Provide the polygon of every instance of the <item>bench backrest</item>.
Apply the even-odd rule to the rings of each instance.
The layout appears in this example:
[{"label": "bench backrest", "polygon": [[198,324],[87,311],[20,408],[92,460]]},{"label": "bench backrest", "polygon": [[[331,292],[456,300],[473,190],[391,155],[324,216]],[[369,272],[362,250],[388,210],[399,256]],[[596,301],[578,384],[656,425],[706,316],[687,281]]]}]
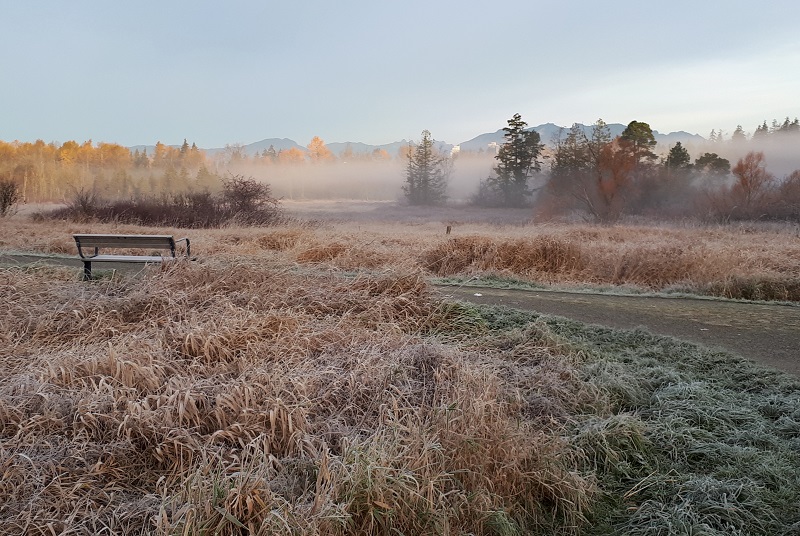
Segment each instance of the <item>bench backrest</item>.
[{"label": "bench backrest", "polygon": [[172,235],[119,235],[97,234],[74,234],[74,238],[79,251],[80,255],[83,256],[82,248],[95,248],[95,254],[98,248],[126,248],[159,249],[169,250],[174,257],[175,253],[175,241]]},{"label": "bench backrest", "polygon": [[76,234],[74,237],[78,247],[100,247],[123,248],[142,248],[165,249],[175,249],[175,242],[173,236],[169,235],[117,235],[95,234]]}]

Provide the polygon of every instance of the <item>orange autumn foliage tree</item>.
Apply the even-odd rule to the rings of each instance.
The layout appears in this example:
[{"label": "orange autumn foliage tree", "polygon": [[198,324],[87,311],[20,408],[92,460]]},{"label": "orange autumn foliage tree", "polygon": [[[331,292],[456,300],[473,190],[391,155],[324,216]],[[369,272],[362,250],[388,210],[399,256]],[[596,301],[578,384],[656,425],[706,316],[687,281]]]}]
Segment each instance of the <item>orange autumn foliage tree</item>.
[{"label": "orange autumn foliage tree", "polygon": [[570,129],[565,138],[557,140],[550,177],[547,186],[537,200],[537,215],[546,217],[576,211],[582,212],[586,218],[600,222],[616,221],[622,216],[626,209],[635,199],[638,188],[635,174],[639,156],[630,149],[629,141],[619,138],[612,140],[607,125],[599,119],[588,132],[576,124]]},{"label": "orange autumn foliage tree", "polygon": [[618,139],[614,142],[604,145],[600,150],[595,181],[596,188],[590,188],[589,192],[594,191],[595,195],[587,195],[589,212],[599,221],[615,221],[622,215],[628,203],[634,201],[636,194],[636,186],[633,174],[638,162],[635,154],[628,150],[623,141]]},{"label": "orange autumn foliage tree", "polygon": [[774,188],[775,177],[767,171],[763,152],[748,152],[744,158],[740,159],[731,170],[736,180],[730,191],[731,198],[735,207],[747,217],[758,217],[758,213],[765,210],[767,202]]}]

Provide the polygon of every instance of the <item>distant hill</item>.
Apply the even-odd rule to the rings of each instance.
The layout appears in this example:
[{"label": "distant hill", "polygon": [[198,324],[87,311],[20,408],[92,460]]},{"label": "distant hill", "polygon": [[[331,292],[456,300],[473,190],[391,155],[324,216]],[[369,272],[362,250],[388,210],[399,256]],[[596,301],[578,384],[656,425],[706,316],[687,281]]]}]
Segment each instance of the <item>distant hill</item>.
[{"label": "distant hill", "polygon": [[[265,150],[269,149],[270,146],[274,147],[275,151],[288,150],[292,148],[296,148],[305,152],[306,148],[298,144],[293,140],[286,138],[268,138],[242,146],[245,153],[249,156],[253,156],[257,153],[261,153]],[[204,150],[207,154],[212,155],[225,151],[225,148],[213,148]]]},{"label": "distant hill", "polygon": [[657,143],[672,146],[677,142],[681,142],[683,146],[690,142],[695,142],[697,143],[706,141],[706,139],[699,135],[690,133],[683,131],[672,132],[667,134],[662,134],[657,131],[653,131]]},{"label": "distant hill", "polygon": [[[470,140],[463,142],[459,144],[461,151],[477,151],[481,149],[486,149],[490,143],[496,143],[499,145],[504,142],[504,131],[501,129],[493,133],[488,133],[482,134]],[[540,136],[541,142],[548,146],[552,146],[555,139],[561,135],[565,135],[570,127],[562,127],[549,122],[535,127],[531,127],[527,129],[538,132]],[[612,137],[622,133],[625,129],[625,125],[617,124],[608,124]],[[585,132],[589,133],[592,126],[580,125]]]},{"label": "distant hill", "polygon": [[[336,142],[325,144],[331,151],[338,156],[342,154],[349,146],[353,153],[358,154],[369,154],[376,150],[384,150],[392,156],[396,156],[402,148],[413,142],[404,139],[400,141],[387,144],[377,145],[371,145],[359,142]],[[434,141],[434,145],[439,151],[449,153],[454,145],[439,141]]]},{"label": "distant hill", "polygon": [[[349,146],[352,151],[357,154],[371,153],[376,150],[384,149],[392,156],[396,156],[401,148],[411,143],[405,139],[400,141],[378,145],[373,145],[360,142],[334,142],[325,144],[337,156],[341,155]],[[295,148],[304,152],[308,149],[293,140],[286,138],[268,138],[260,141],[248,144],[243,146],[246,153],[251,156],[262,152],[272,146],[277,151]],[[481,134],[471,139],[458,144],[461,151],[476,151],[488,149],[491,143],[502,144],[504,131],[501,129],[495,132]],[[654,129],[653,133],[657,143],[664,149],[674,145],[677,141],[683,144],[706,141],[702,136],[682,131],[663,134]],[[569,127],[562,127],[549,122],[528,129],[539,133],[542,143],[552,147],[554,140],[561,135],[565,135]],[[627,126],[615,123],[607,125],[613,138],[620,135]],[[436,147],[442,152],[449,153],[455,145],[442,141],[435,141]],[[141,151],[146,150],[148,154],[153,154],[155,145],[138,145],[130,147],[131,151],[137,150]],[[223,148],[203,149],[210,156],[226,150]],[[588,135],[591,131],[592,126],[579,124]],[[172,145],[171,147],[180,147],[180,145]]]},{"label": "distant hill", "polygon": [[403,140],[387,144],[375,145],[366,144],[361,142],[334,142],[325,145],[336,155],[339,156],[347,149],[348,145],[354,154],[368,154],[381,149],[386,150],[390,155],[395,156],[399,151],[401,147],[408,145],[408,141],[404,139]]},{"label": "distant hill", "polygon": [[[501,129],[493,133],[486,133],[459,144],[461,151],[477,151],[481,149],[487,149],[490,143],[502,144],[504,140],[504,131]],[[700,142],[706,140],[702,136],[683,131],[673,132],[666,134],[653,130],[654,138],[659,145],[672,146],[678,141],[685,145],[688,142]],[[539,132],[542,143],[552,147],[559,136],[566,136],[569,127],[561,127],[552,123],[547,123],[527,129]],[[607,124],[612,138],[621,135],[627,125],[615,124]],[[592,125],[578,124],[589,136],[592,130]]]},{"label": "distant hill", "polygon": [[[276,151],[283,150],[287,150],[291,148],[297,148],[305,152],[306,148],[287,138],[270,138],[242,146],[247,154],[251,156],[257,153],[260,153],[273,145]],[[155,149],[155,145],[136,145],[128,148],[132,151],[138,150],[141,152],[146,150],[148,155],[152,155]],[[226,148],[202,148],[209,155],[213,155],[224,151]],[[169,145],[169,147],[180,148],[182,145]]]},{"label": "distant hill", "polygon": [[286,138],[269,138],[243,146],[246,153],[251,156],[257,153],[261,153],[265,150],[268,150],[270,146],[274,147],[275,151],[288,150],[294,148],[296,148],[305,152],[306,148],[298,144],[293,140]]},{"label": "distant hill", "polygon": [[[127,148],[132,152],[135,152],[137,149],[140,153],[144,151],[150,156],[152,156],[155,150],[155,145],[137,145],[135,146],[131,146]],[[169,145],[169,147],[179,149],[182,145]]]}]

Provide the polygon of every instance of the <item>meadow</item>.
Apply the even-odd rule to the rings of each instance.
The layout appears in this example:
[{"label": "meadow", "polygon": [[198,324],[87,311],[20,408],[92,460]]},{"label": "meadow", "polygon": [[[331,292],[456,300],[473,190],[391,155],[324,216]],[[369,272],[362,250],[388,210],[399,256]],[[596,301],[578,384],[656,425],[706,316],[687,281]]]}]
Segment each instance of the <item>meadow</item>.
[{"label": "meadow", "polygon": [[[334,269],[345,271],[398,269],[417,270],[429,276],[459,281],[478,280],[489,282],[500,280],[572,288],[604,288],[618,291],[682,293],[752,300],[800,301],[800,225],[789,223],[750,222],[725,225],[701,225],[695,222],[675,223],[630,222],[617,225],[530,223],[529,209],[424,208],[399,206],[392,202],[327,202],[287,202],[288,222],[270,229],[231,225],[219,229],[165,230],[172,233],[190,236],[206,256],[267,256],[303,265],[322,263]],[[53,232],[53,223],[34,223],[20,217],[6,223],[18,229],[0,237],[0,248],[59,254],[74,254],[74,244],[70,233],[91,230],[114,232],[162,232],[165,228],[151,229],[134,225],[58,222],[62,232]]]},{"label": "meadow", "polygon": [[795,227],[775,225],[717,227],[545,225],[420,217],[407,223],[356,216],[350,222],[298,221],[270,228],[236,227],[198,231],[102,223],[35,222],[20,216],[3,221],[0,250],[74,255],[73,232],[166,233],[190,237],[198,261],[131,274],[111,272],[91,283],[80,281],[78,269],[41,264],[0,270],[0,534],[68,534],[795,534],[800,526],[800,380],[734,356],[640,331],[616,331],[537,314],[442,301],[430,285],[431,277],[518,281],[567,287],[603,286],[630,291],[689,292],[726,297],[798,301],[800,241]]}]

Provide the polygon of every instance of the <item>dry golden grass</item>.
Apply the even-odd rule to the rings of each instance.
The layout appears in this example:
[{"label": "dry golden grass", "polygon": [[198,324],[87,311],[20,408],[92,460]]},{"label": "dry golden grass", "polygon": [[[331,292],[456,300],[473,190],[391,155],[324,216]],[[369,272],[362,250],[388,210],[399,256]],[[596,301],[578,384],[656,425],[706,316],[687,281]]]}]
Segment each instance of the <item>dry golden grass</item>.
[{"label": "dry golden grass", "polygon": [[[650,290],[678,290],[736,298],[800,300],[800,232],[791,226],[682,227],[561,225],[557,226],[492,226],[484,224],[459,224],[452,235],[446,236],[441,225],[433,224],[394,224],[372,223],[367,225],[341,224],[301,230],[293,247],[281,250],[288,261],[323,264],[345,270],[369,269],[420,268],[433,275],[446,276],[493,275],[558,285],[612,285],[637,287]],[[240,252],[255,240],[270,240],[256,237],[261,233],[269,237],[273,231],[252,231],[252,237],[242,236],[235,248]]]},{"label": "dry golden grass", "polygon": [[[295,263],[344,270],[420,270],[439,276],[493,275],[550,284],[569,285],[631,286],[651,290],[677,290],[735,298],[800,300],[800,230],[789,225],[693,226],[638,226],[544,225],[500,226],[472,223],[454,224],[453,234],[445,236],[443,223],[331,223],[311,226],[301,224],[276,228],[234,228],[189,232],[198,255],[231,258],[247,256],[269,262]],[[13,231],[0,236],[0,249],[73,254],[72,232],[86,232],[86,225],[67,224],[55,231],[51,226],[18,220],[6,222]],[[150,232],[138,227],[96,224],[90,228],[113,232]],[[153,229],[152,232],[187,233],[177,229]]]},{"label": "dry golden grass", "polygon": [[[519,340],[444,345],[425,334],[459,328],[459,314],[434,300],[420,270],[343,278],[332,272],[296,270],[291,259],[322,241],[316,232],[300,231],[296,245],[270,261],[275,249],[262,250],[266,231],[231,229],[191,237],[201,246],[218,237],[218,250],[197,263],[152,270],[143,276],[84,283],[73,268],[0,269],[0,448],[0,533],[147,534],[299,534],[487,532],[499,520],[525,527],[548,526],[569,534],[579,527],[595,488],[591,478],[576,471],[582,454],[565,443],[559,431],[576,407],[602,403],[602,397],[573,370],[572,357],[549,348],[545,332],[520,335]],[[60,248],[63,237],[43,238],[31,242]]]},{"label": "dry golden grass", "polygon": [[83,283],[74,267],[0,268],[0,533],[218,534],[491,533],[507,528],[577,533],[596,489],[580,446],[564,439],[564,426],[579,412],[607,415],[611,402],[577,370],[583,358],[551,334],[544,324],[497,336],[484,332],[466,310],[434,300],[425,276],[495,274],[552,283],[635,285],[652,289],[681,288],[736,297],[800,299],[800,239],[792,229],[775,227],[663,228],[640,226],[495,226],[457,223],[449,237],[440,224],[349,224],[189,231],[104,224],[40,224],[18,219],[3,221],[0,250],[74,254],[73,232],[188,233],[199,262],[150,270],[143,276]]}]

